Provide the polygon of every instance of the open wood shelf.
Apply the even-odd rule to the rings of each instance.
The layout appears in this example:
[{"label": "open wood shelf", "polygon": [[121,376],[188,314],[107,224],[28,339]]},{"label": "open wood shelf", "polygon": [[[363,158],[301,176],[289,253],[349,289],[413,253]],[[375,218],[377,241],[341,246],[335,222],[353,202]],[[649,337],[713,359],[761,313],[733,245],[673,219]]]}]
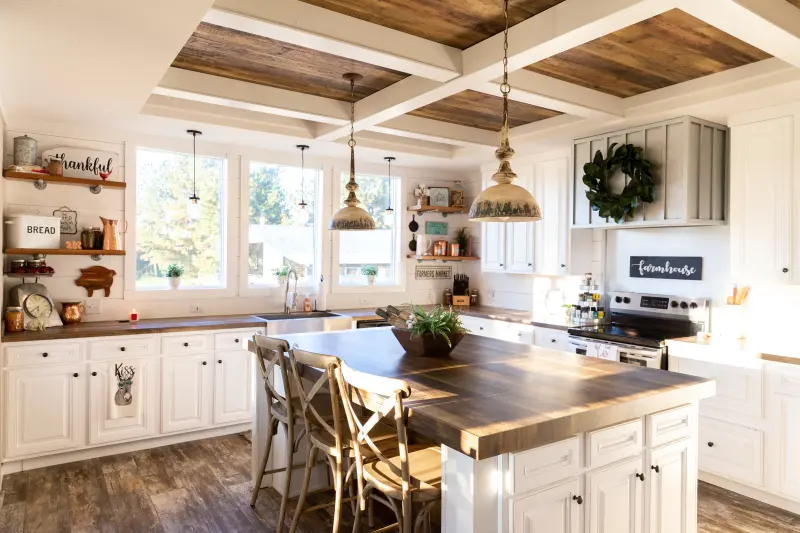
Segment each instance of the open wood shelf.
[{"label": "open wood shelf", "polygon": [[433,206],[427,205],[425,206],[408,206],[407,209],[410,212],[414,212],[422,214],[428,212],[436,212],[440,213],[444,215],[449,214],[465,214],[469,212],[469,207],[449,207]]},{"label": "open wood shelf", "polygon": [[107,255],[122,256],[126,255],[125,250],[101,250],[55,249],[33,248],[6,248],[3,252],[7,255],[64,255],[87,256],[97,255],[102,256]]},{"label": "open wood shelf", "polygon": [[44,278],[53,277],[55,273],[4,273],[4,276],[11,278]]},{"label": "open wood shelf", "polygon": [[107,181],[99,179],[77,178],[71,177],[57,176],[41,173],[22,172],[14,171],[5,171],[3,175],[6,179],[10,179],[36,182],[34,181],[42,180],[49,183],[53,183],[94,187],[99,185],[105,188],[126,189],[126,182],[111,181]]},{"label": "open wood shelf", "polygon": [[481,259],[479,257],[471,256],[446,256],[424,255],[420,257],[417,257],[416,254],[407,254],[407,258],[416,259],[420,261],[476,261]]}]

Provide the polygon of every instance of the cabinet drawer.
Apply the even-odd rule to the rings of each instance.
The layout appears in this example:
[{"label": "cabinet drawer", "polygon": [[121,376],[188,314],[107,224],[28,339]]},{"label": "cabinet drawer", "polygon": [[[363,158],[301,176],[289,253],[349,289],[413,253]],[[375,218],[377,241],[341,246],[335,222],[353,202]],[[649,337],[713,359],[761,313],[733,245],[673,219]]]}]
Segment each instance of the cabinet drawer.
[{"label": "cabinet drawer", "polygon": [[587,433],[587,466],[591,468],[597,468],[640,453],[643,448],[643,424],[641,418],[633,421]]},{"label": "cabinet drawer", "polygon": [[76,342],[68,342],[64,343],[48,343],[25,345],[10,345],[5,348],[6,366],[11,367],[16,367],[30,365],[35,365],[76,362],[80,360],[80,343]]},{"label": "cabinet drawer", "polygon": [[546,348],[550,348],[563,351],[571,351],[568,339],[569,335],[563,331],[548,328],[536,327],[535,330],[535,345]]},{"label": "cabinet drawer", "polygon": [[512,490],[515,495],[547,485],[556,481],[578,475],[581,469],[579,455],[580,445],[578,436],[545,446],[523,452],[510,454],[510,470],[513,477]]},{"label": "cabinet drawer", "polygon": [[758,430],[706,417],[701,416],[699,434],[699,469],[730,479],[756,486],[763,486],[763,432]]},{"label": "cabinet drawer", "polygon": [[239,331],[219,333],[214,334],[214,345],[216,351],[227,350],[234,350],[238,348],[246,350],[247,348],[247,341],[251,339],[256,332],[254,331],[244,329]]},{"label": "cabinet drawer", "polygon": [[735,414],[737,417],[746,416],[762,418],[763,400],[763,370],[759,368],[748,368],[680,358],[670,358],[671,370],[683,373],[716,380],[716,396],[700,401],[701,415],[709,409]]},{"label": "cabinet drawer", "polygon": [[691,435],[694,422],[691,405],[677,408],[647,416],[647,432],[648,446],[655,447],[687,437]]},{"label": "cabinet drawer", "polygon": [[177,334],[179,335],[162,336],[161,341],[161,355],[176,355],[213,352],[214,348],[214,343],[213,334]]},{"label": "cabinet drawer", "polygon": [[461,315],[460,318],[465,328],[472,334],[484,336],[493,336],[494,328],[493,323],[494,321],[478,317]]},{"label": "cabinet drawer", "polygon": [[800,366],[791,365],[779,363],[771,363],[768,369],[770,380],[770,391],[773,393],[783,394],[793,396],[800,396]]},{"label": "cabinet drawer", "polygon": [[108,338],[100,340],[92,340],[88,342],[88,351],[90,360],[115,359],[148,356],[155,354],[155,345],[156,341],[154,336],[142,335],[135,336],[124,336]]}]

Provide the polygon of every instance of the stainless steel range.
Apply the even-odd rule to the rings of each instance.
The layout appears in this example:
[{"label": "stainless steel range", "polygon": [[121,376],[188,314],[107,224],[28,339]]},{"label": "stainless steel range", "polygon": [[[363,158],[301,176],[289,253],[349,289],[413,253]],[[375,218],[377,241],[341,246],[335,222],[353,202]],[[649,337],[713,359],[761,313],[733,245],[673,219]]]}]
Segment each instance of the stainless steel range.
[{"label": "stainless steel range", "polygon": [[574,353],[648,367],[667,369],[667,353],[666,340],[696,335],[699,331],[707,331],[710,312],[710,299],[620,292],[611,292],[610,297],[608,323],[603,325],[581,326],[568,329],[569,341]]}]

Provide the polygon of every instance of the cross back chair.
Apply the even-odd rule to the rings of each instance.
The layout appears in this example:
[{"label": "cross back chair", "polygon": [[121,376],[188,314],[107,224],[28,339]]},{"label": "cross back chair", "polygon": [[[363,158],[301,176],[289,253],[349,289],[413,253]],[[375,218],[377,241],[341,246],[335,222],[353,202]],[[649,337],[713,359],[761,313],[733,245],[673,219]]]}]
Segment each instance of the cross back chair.
[{"label": "cross back chair", "polygon": [[[360,532],[360,516],[367,500],[371,498],[384,504],[395,513],[398,523],[376,530],[375,533],[397,529],[402,533],[421,531],[430,532],[430,512],[441,497],[441,452],[439,447],[409,446],[403,402],[412,393],[409,386],[404,380],[382,377],[356,371],[342,363],[339,370],[340,389],[362,400],[354,403],[364,403],[367,396],[372,403],[379,402],[381,406],[364,422],[356,415],[352,401],[343,404],[351,434],[351,438],[357,450],[355,455],[357,472],[359,504],[355,517],[354,533]],[[392,415],[395,420],[397,445],[391,453],[375,439],[376,431],[382,418]],[[415,504],[418,508],[415,517],[414,508]],[[383,496],[372,493],[379,491]]]}]

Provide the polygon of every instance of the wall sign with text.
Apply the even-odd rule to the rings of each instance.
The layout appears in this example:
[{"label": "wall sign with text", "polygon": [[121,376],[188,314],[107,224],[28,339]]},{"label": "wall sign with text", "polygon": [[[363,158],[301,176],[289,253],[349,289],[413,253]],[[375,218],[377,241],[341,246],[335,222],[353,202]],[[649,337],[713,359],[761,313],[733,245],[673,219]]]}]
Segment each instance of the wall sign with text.
[{"label": "wall sign with text", "polygon": [[630,256],[630,278],[648,278],[682,280],[702,280],[702,273],[703,257],[672,257],[650,256]]},{"label": "wall sign with text", "polygon": [[52,158],[61,160],[63,164],[63,174],[67,177],[107,179],[115,175],[119,154],[111,152],[106,152],[74,147],[60,147],[43,151],[42,156],[43,166]]},{"label": "wall sign with text", "polygon": [[452,279],[452,266],[441,266],[419,265],[415,267],[415,279],[420,280],[429,280]]}]

